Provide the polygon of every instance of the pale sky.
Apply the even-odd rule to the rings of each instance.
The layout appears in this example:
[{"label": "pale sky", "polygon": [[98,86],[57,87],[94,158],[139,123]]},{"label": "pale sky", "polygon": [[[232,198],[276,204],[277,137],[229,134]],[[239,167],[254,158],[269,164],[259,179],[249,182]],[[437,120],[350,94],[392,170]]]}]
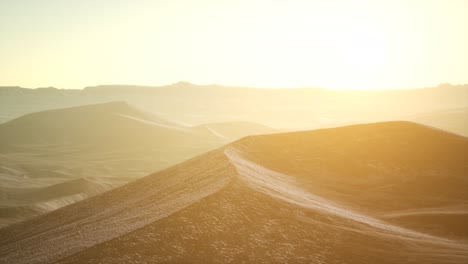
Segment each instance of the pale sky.
[{"label": "pale sky", "polygon": [[425,87],[447,82],[455,84],[468,83],[468,0],[392,0],[388,1],[368,0],[351,1],[315,0],[262,1],[250,0],[153,0],[0,0],[0,85],[17,85],[25,87],[39,87],[80,88],[93,85],[110,84],[162,85],[183,81],[199,84],[218,84],[257,87],[319,87],[337,89],[372,89]]}]

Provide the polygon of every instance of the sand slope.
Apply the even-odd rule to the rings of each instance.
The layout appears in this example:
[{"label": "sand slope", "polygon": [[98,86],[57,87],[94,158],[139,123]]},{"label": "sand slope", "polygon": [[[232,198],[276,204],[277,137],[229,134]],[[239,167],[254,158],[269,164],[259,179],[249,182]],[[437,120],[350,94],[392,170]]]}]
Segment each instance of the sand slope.
[{"label": "sand slope", "polygon": [[6,148],[0,148],[0,227],[50,211],[106,191],[153,172],[185,160],[226,143],[227,141],[219,138],[207,131],[179,125],[133,107],[124,102],[113,102],[102,104],[90,105],[33,113],[0,125],[0,140]]},{"label": "sand slope", "polygon": [[[464,263],[468,262],[468,235],[463,229],[452,224],[461,219],[466,223],[465,205],[468,201],[468,139],[460,136],[408,122],[387,122],[302,132],[248,137],[175,166],[105,193],[22,223],[16,224],[0,230],[0,263],[157,263],[161,262],[192,263],[279,263]],[[429,223],[427,215],[444,215],[440,221]],[[404,218],[408,215],[420,217]]]}]

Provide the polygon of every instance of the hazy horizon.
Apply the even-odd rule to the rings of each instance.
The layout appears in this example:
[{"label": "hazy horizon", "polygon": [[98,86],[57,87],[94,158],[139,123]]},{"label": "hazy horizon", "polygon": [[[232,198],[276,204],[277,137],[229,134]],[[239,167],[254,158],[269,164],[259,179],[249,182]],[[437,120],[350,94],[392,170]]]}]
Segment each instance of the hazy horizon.
[{"label": "hazy horizon", "polygon": [[210,86],[215,86],[231,88],[261,89],[316,89],[334,91],[364,91],[368,90],[379,91],[400,90],[417,89],[433,88],[451,86],[464,86],[468,85],[468,83],[453,83],[445,82],[432,85],[428,86],[412,87],[396,87],[384,89],[361,89],[357,88],[353,89],[339,88],[333,89],[335,88],[312,86],[290,87],[277,87],[245,86],[232,85],[228,84],[212,83],[195,83],[187,81],[178,81],[178,82],[155,85],[134,84],[124,83],[108,83],[88,85],[78,88],[60,87],[52,85],[33,87],[27,87],[19,85],[0,85],[0,87],[15,87],[29,89],[42,89],[51,88],[69,90],[82,90],[86,88],[94,87],[109,86],[109,87],[114,86],[155,87],[164,87],[180,85],[195,86],[199,86],[203,87]]},{"label": "hazy horizon", "polygon": [[5,41],[0,44],[0,86],[17,85],[27,87],[54,87],[78,89],[90,85],[117,83],[156,86],[185,80],[192,83],[208,84],[217,83],[231,86],[280,88],[285,87],[320,87],[332,89],[386,89],[433,86],[442,83],[468,83],[468,50],[468,17],[464,14],[468,7],[468,1],[302,1],[298,0],[279,3],[256,1],[139,1],[130,3],[123,1],[43,1],[20,0],[0,2],[0,33]]}]

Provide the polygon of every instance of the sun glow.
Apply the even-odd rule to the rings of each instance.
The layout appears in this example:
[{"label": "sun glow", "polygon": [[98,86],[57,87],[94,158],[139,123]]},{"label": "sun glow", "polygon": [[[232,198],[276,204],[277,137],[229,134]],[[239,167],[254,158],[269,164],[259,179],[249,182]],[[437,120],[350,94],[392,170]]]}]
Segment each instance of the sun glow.
[{"label": "sun glow", "polygon": [[331,72],[330,81],[330,88],[339,89],[375,89],[383,86],[383,83],[378,83],[378,79],[383,77],[385,73],[391,71],[392,66],[391,64],[390,55],[393,51],[390,43],[386,42],[384,37],[380,32],[369,30],[365,30],[361,29],[351,31],[338,36],[338,40],[332,40],[331,43],[340,43],[333,48],[336,55],[330,62],[330,67],[334,66],[335,70]]},{"label": "sun glow", "polygon": [[[386,25],[377,20],[366,12],[362,12],[356,19],[356,14],[343,12],[330,20],[330,13],[316,17],[310,18],[306,12],[293,11],[281,13],[283,18],[279,25],[276,21],[279,14],[275,13],[263,15],[260,19],[256,16],[246,17],[248,26],[230,43],[235,42],[234,46],[241,47],[233,52],[236,58],[241,58],[249,64],[240,68],[247,68],[256,75],[251,79],[271,80],[267,83],[258,83],[258,85],[273,87],[301,86],[314,80],[316,85],[334,89],[368,89],[385,88],[384,79],[387,72],[391,72],[397,66],[392,64],[391,55],[398,53],[396,47],[391,41],[391,33],[386,31]],[[243,44],[248,40],[248,45]],[[270,28],[264,32],[264,28]]]},{"label": "sun glow", "polygon": [[151,85],[162,85],[183,80],[200,84],[217,84],[263,87],[319,87],[335,89],[377,89],[433,86],[444,82],[467,83],[468,53],[468,28],[468,1],[397,1],[345,0],[316,1],[312,0],[270,1],[256,0],[220,1],[216,0],[140,1],[131,5],[123,1],[109,2],[80,1],[73,5],[59,4],[55,1],[45,0],[38,4],[22,2],[0,3],[0,26],[0,34],[10,41],[0,43],[0,74],[0,85],[20,85],[32,87],[52,85],[67,88],[79,88],[89,85],[116,83]]}]

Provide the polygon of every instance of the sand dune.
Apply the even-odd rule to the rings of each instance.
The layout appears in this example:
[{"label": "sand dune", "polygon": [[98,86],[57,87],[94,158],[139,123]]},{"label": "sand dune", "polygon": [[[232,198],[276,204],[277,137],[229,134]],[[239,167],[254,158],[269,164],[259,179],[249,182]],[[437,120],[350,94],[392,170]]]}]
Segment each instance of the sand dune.
[{"label": "sand dune", "polygon": [[[84,249],[143,227],[157,220],[165,217],[217,191],[229,182],[229,178],[224,175],[223,170],[230,169],[215,165],[217,161],[217,157],[209,157],[209,163],[198,164],[187,171],[176,166],[162,172],[158,176],[145,178],[118,188],[116,192],[109,192],[97,197],[97,201],[102,201],[107,204],[106,208],[99,209],[95,199],[89,199],[78,203],[72,207],[66,207],[62,210],[58,210],[31,220],[42,223],[29,225],[28,222],[21,223],[2,229],[1,242],[5,247],[3,253],[13,250],[10,260],[30,262],[50,262],[61,256],[68,256]],[[18,237],[25,245],[33,246],[26,257],[21,251],[15,250],[16,246],[13,240]],[[54,247],[59,239],[63,244],[52,254],[48,253],[50,247]],[[34,240],[39,238],[43,241],[39,244],[34,245]],[[190,177],[194,174],[207,174],[201,177]],[[214,167],[211,172],[207,172],[206,167]],[[53,219],[57,219],[60,222],[50,221],[51,214]],[[72,213],[66,209],[74,208]],[[9,232],[16,229],[21,232]],[[173,172],[178,177],[172,177]],[[85,217],[77,216],[81,214]]]},{"label": "sand dune", "polygon": [[207,131],[181,126],[149,113],[137,109],[123,102],[113,102],[104,104],[90,105],[42,112],[30,114],[0,125],[0,141],[9,147],[0,149],[0,187],[1,191],[0,202],[0,227],[56,209],[114,188],[135,179],[190,158],[227,142],[218,138]]},{"label": "sand dune", "polygon": [[412,123],[402,122],[388,122],[303,132],[248,137],[185,162],[95,197],[74,204],[25,222],[0,229],[0,263],[156,263],[160,262],[223,263],[249,262],[254,263],[290,262],[299,263],[466,263],[468,259],[468,235],[449,226],[453,220],[450,216],[428,228],[424,220],[400,218],[402,212],[424,212],[431,208],[459,208],[468,202],[467,174],[468,139],[459,136]]},{"label": "sand dune", "polygon": [[[449,240],[429,235],[389,224],[365,214],[357,212],[352,209],[343,207],[334,202],[308,192],[298,186],[294,182],[294,177],[274,171],[252,162],[241,157],[236,149],[230,148],[225,151],[225,153],[236,168],[240,178],[247,183],[250,187],[275,198],[329,215],[333,215],[344,219],[348,219],[376,229],[369,233],[373,235],[390,236],[394,236],[408,241],[432,243],[463,249],[466,246]],[[359,232],[364,232],[357,227],[354,231]]]},{"label": "sand dune", "polygon": [[14,200],[18,205],[22,205],[45,201],[52,200],[58,197],[63,197],[86,192],[90,194],[96,194],[112,188],[105,185],[111,185],[111,183],[107,184],[84,178],[76,179],[40,188],[24,188],[22,189],[16,188],[9,190],[2,189],[3,201],[0,201],[1,206],[5,200]]},{"label": "sand dune", "polygon": [[[152,145],[165,143],[169,140],[192,140],[194,131],[170,122],[154,115],[134,108],[124,102],[113,102],[103,104],[89,105],[29,114],[1,125],[0,130],[0,139],[7,145],[56,144],[64,145],[69,144],[79,144],[86,145],[90,148],[105,147],[115,144],[122,146],[146,143]],[[212,140],[209,135],[198,134],[199,139]]]},{"label": "sand dune", "polygon": [[0,148],[0,227],[41,214],[98,194],[144,176],[152,172],[160,170],[247,135],[271,132],[275,130],[260,125],[241,122],[219,123],[202,126],[192,127],[173,122],[133,107],[123,101],[46,111],[27,115],[0,125],[0,139],[7,148]]}]

